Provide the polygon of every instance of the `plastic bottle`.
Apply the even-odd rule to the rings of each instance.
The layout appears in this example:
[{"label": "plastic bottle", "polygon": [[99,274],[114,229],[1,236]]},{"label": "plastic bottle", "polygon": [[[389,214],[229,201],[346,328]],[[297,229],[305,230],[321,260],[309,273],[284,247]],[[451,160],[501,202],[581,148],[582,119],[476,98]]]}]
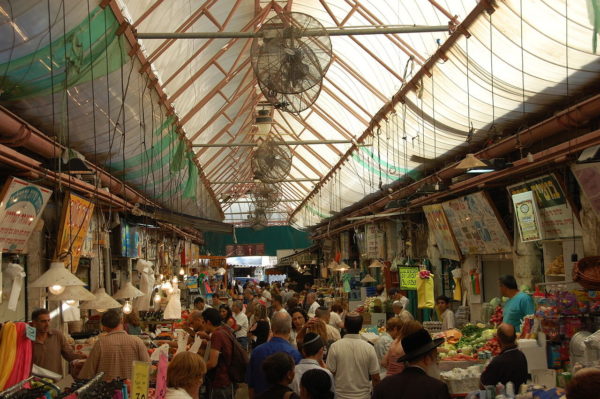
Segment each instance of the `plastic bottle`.
[{"label": "plastic bottle", "polygon": [[515,398],[514,385],[511,381],[509,381],[506,386],[506,395],[504,395],[508,398],[513,399]]}]

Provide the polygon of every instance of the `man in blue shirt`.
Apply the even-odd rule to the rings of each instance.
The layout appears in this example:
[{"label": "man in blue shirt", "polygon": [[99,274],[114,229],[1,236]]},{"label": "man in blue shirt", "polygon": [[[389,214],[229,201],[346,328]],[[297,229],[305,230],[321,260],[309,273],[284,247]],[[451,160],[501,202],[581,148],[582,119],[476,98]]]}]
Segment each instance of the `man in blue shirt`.
[{"label": "man in blue shirt", "polygon": [[503,307],[503,322],[514,326],[516,332],[520,332],[521,322],[525,316],[534,314],[534,306],[533,299],[529,295],[519,291],[514,276],[510,275],[506,275],[499,278],[501,295],[510,298]]},{"label": "man in blue shirt", "polygon": [[271,320],[271,324],[272,338],[267,342],[255,348],[251,355],[247,373],[247,378],[249,390],[249,398],[253,399],[268,389],[269,385],[262,369],[262,363],[266,358],[275,353],[281,352],[288,353],[294,360],[296,365],[302,358],[301,354],[288,342],[291,329],[291,316],[286,312],[276,312]]}]

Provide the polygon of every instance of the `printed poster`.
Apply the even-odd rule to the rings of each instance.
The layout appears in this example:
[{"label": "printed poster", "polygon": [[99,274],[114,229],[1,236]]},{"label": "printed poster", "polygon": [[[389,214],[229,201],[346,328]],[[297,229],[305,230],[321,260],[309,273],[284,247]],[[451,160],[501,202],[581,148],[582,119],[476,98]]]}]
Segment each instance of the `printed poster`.
[{"label": "printed poster", "polygon": [[528,191],[533,192],[539,210],[541,227],[541,234],[544,239],[556,239],[568,237],[577,237],[581,236],[581,227],[579,221],[573,211],[561,186],[556,178],[553,174],[549,174],[514,185],[507,187],[511,196],[520,193]]},{"label": "printed poster", "polygon": [[540,219],[535,198],[531,191],[528,191],[512,195],[512,199],[517,223],[521,237],[521,241],[526,242],[538,241],[542,239],[542,235],[540,223]]},{"label": "printed poster", "polygon": [[64,200],[56,252],[56,258],[64,262],[67,269],[75,273],[77,269],[82,252],[83,244],[88,232],[94,209],[94,204],[87,200],[72,193],[67,193]]},{"label": "printed poster", "polygon": [[14,177],[9,177],[5,183],[0,194],[0,252],[23,252],[26,248],[27,242],[37,223],[53,191]]},{"label": "printed poster", "polygon": [[419,268],[412,266],[401,266],[398,267],[400,283],[400,289],[405,290],[417,290],[417,279]]},{"label": "printed poster", "polygon": [[596,214],[596,215],[600,217],[600,163],[589,163],[585,164],[575,164],[570,167],[577,180],[581,189],[590,203],[592,208]]},{"label": "printed poster", "polygon": [[442,204],[446,217],[461,251],[463,255],[480,254],[489,254],[506,253],[512,251],[512,244],[502,220],[498,216],[494,206],[485,192],[480,191]]},{"label": "printed poster", "polygon": [[423,206],[423,210],[427,220],[430,229],[434,236],[440,253],[440,257],[460,261],[461,259],[461,255],[460,250],[449,225],[441,204]]}]

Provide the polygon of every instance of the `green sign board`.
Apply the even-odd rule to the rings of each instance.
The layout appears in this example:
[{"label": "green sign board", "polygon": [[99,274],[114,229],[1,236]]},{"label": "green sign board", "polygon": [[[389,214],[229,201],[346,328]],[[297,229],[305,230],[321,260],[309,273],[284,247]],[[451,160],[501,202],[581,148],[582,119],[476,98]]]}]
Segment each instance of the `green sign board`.
[{"label": "green sign board", "polygon": [[417,282],[416,280],[418,272],[418,267],[399,267],[400,289],[407,290],[417,290]]}]

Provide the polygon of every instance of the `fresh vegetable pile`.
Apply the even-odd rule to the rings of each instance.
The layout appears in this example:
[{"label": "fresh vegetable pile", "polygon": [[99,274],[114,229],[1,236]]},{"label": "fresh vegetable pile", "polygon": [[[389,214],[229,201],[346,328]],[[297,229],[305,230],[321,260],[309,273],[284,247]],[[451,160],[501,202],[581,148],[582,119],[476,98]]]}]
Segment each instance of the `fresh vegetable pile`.
[{"label": "fresh vegetable pile", "polygon": [[490,318],[489,323],[492,325],[499,325],[503,320],[503,310],[502,306],[498,305],[495,309]]},{"label": "fresh vegetable pile", "polygon": [[472,324],[468,324],[458,333],[461,335],[460,339],[456,340],[458,334],[452,330],[446,332],[446,342],[440,347],[439,356],[441,360],[476,360],[478,357],[478,353],[483,351],[488,350],[494,355],[500,352],[494,329],[486,329],[484,324],[480,324],[476,325]]}]

